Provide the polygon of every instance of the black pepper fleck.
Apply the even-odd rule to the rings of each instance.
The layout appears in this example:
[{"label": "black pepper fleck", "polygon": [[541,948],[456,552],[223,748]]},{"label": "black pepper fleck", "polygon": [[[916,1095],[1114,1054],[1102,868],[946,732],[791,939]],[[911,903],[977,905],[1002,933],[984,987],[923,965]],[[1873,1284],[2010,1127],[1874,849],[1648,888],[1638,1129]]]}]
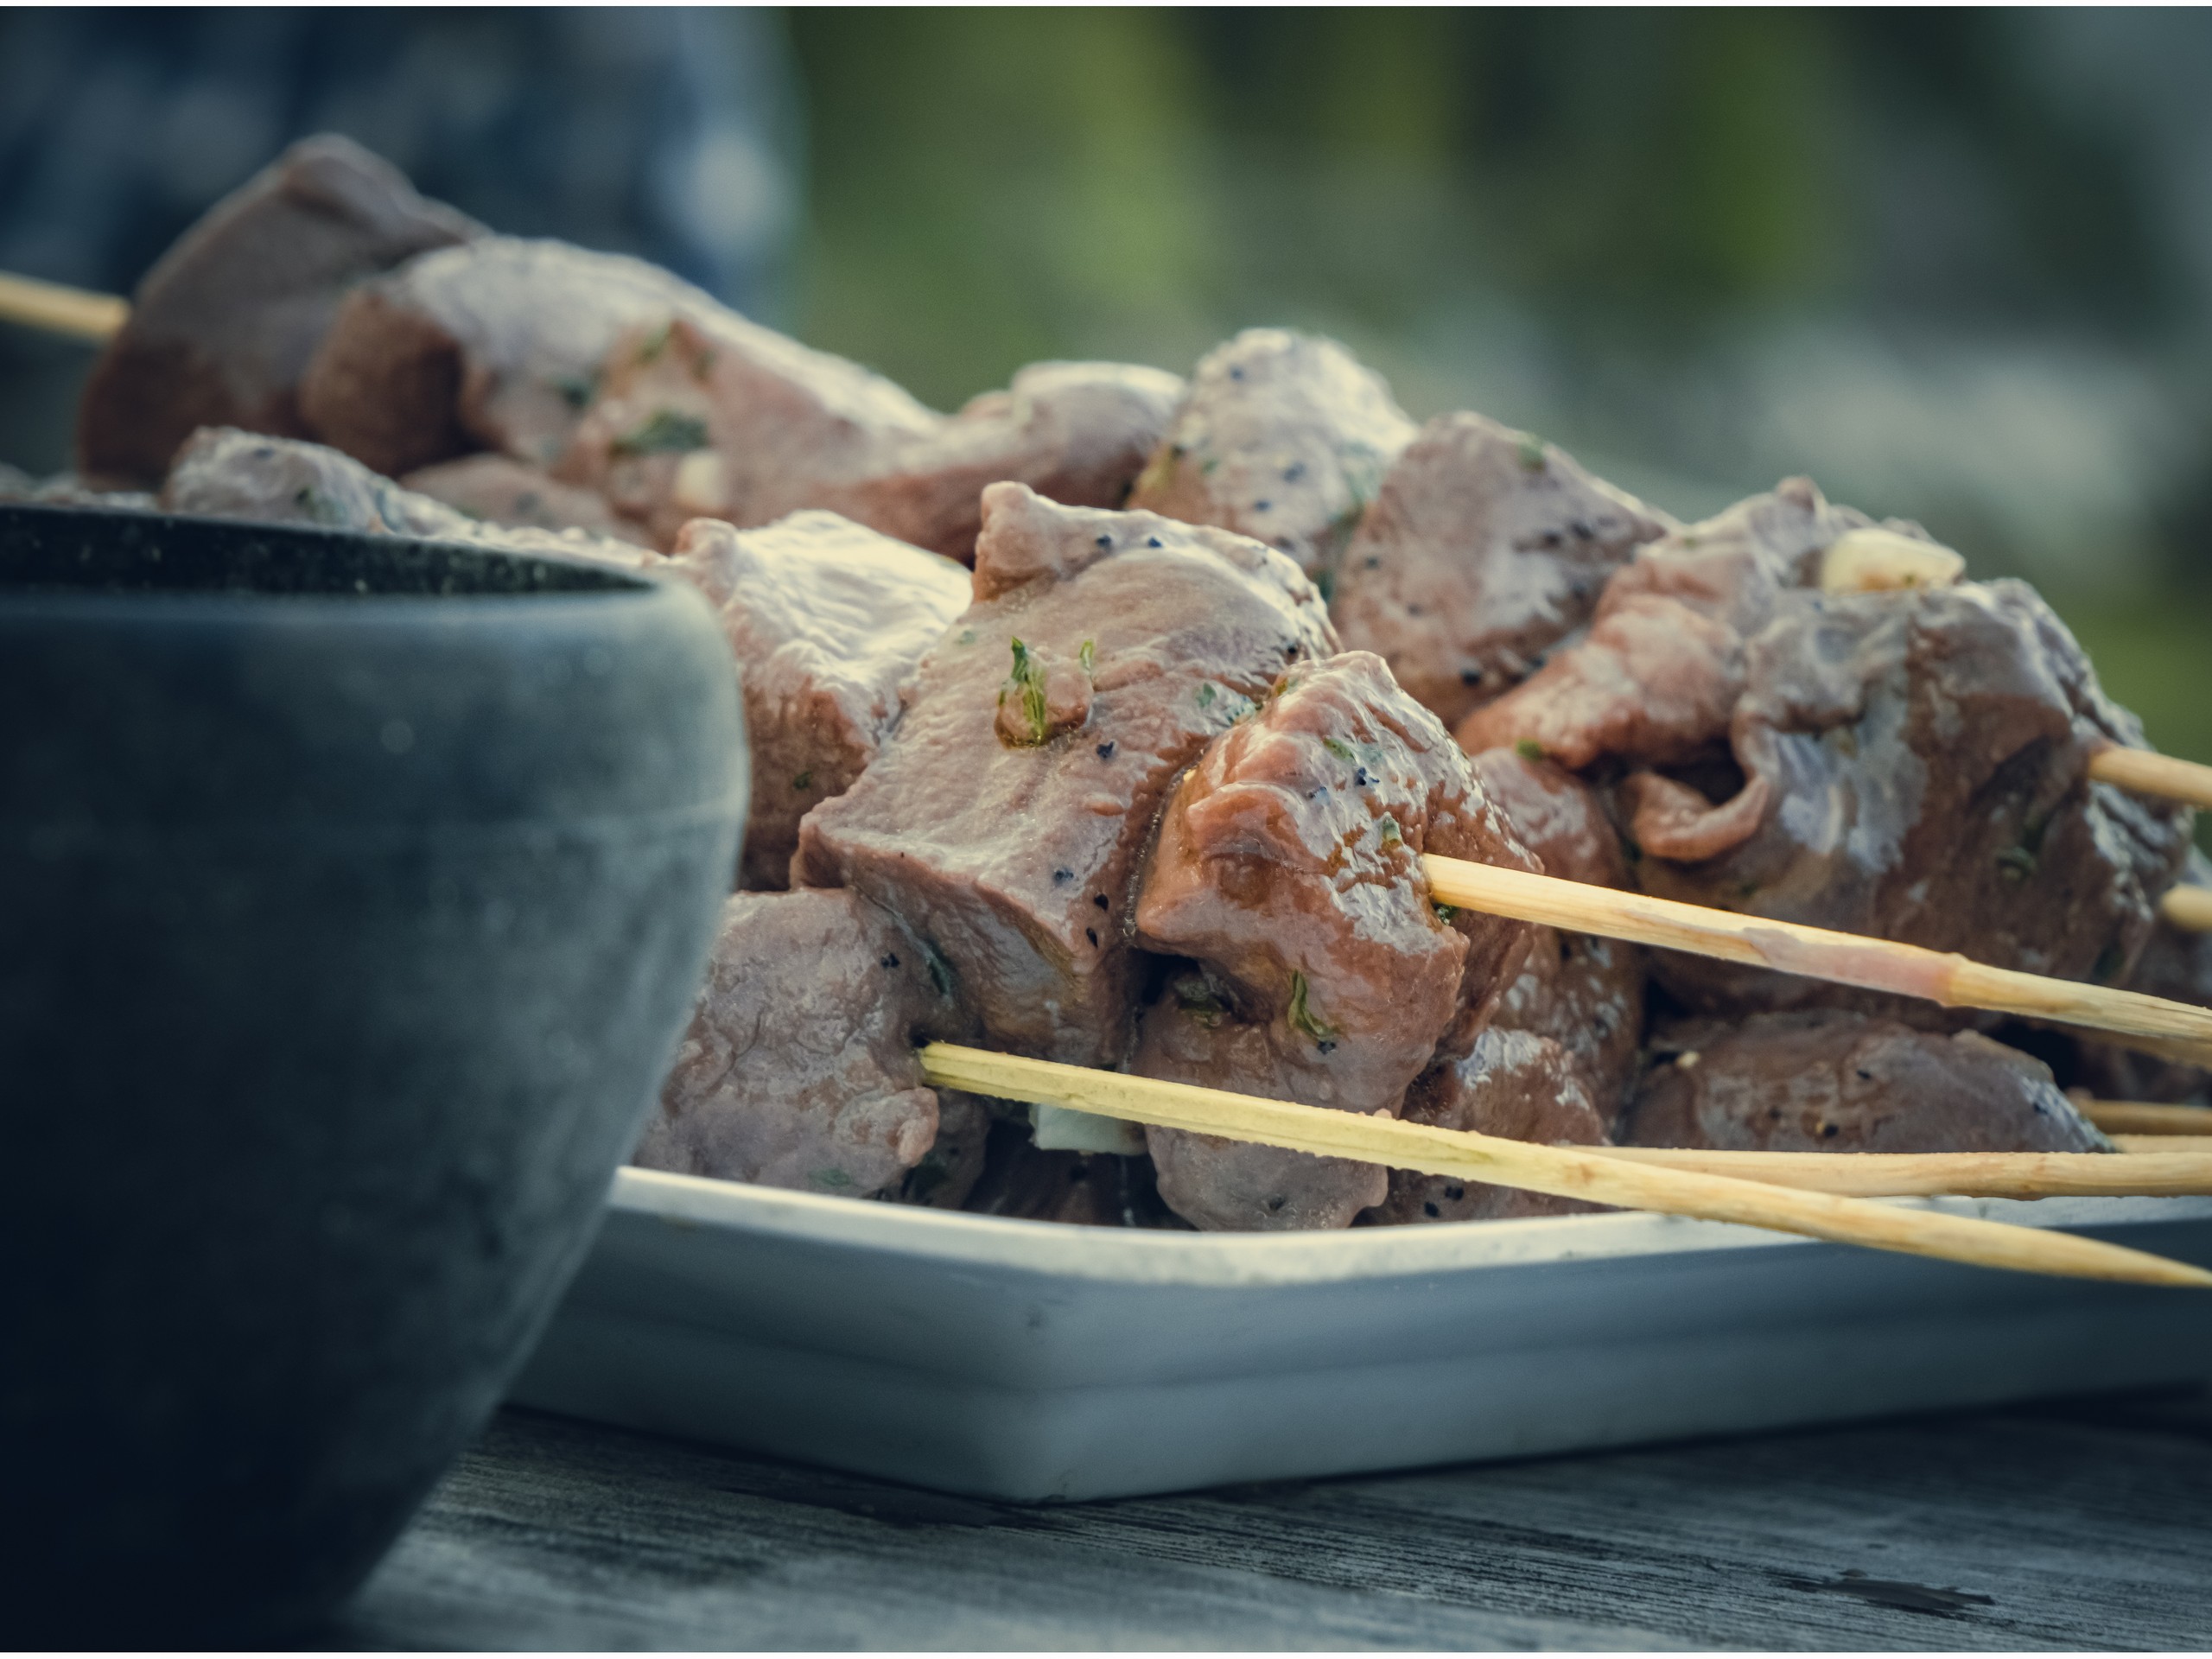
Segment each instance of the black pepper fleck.
[{"label": "black pepper fleck", "polygon": [[1061,885],[1073,880],[1073,872],[1067,868],[1056,868],[1052,874],[1052,880],[1055,885]]},{"label": "black pepper fleck", "polygon": [[1110,549],[1112,543],[1111,536],[1108,534],[1102,534],[1096,537],[1096,545],[1101,549]]},{"label": "black pepper fleck", "polygon": [[1107,910],[1110,908],[1109,902],[1106,895],[1100,893],[1094,896],[1094,904],[1102,910]]},{"label": "black pepper fleck", "polygon": [[1147,537],[1147,547],[1157,549],[1163,546],[1163,542],[1158,536]]},{"label": "black pepper fleck", "polygon": [[1111,740],[1096,746],[1096,753],[1102,760],[1112,760],[1116,750],[1116,743]]},{"label": "black pepper fleck", "polygon": [[899,964],[898,957],[893,953],[887,953],[880,960],[880,965],[887,969],[896,969]]},{"label": "black pepper fleck", "polygon": [[1087,938],[1092,946],[1096,947],[1098,944],[1098,938],[1095,929],[1087,927],[1085,931]]}]

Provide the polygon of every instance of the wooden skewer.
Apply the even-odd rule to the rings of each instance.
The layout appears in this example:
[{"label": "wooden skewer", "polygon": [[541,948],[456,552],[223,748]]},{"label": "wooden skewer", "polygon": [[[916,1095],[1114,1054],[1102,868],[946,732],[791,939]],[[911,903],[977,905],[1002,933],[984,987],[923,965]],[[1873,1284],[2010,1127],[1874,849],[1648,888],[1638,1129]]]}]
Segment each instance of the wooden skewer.
[{"label": "wooden skewer", "polygon": [[2122,1044],[2199,1065],[2212,1065],[2212,1010],[2120,989],[1999,969],[1923,948],[1435,855],[1422,859],[1433,899],[1443,904],[1881,991],[2098,1029]]},{"label": "wooden skewer", "polygon": [[2175,927],[2190,931],[2212,931],[2212,888],[2190,886],[2177,886],[2168,890],[2160,900],[2160,914],[2163,919]]},{"label": "wooden skewer", "polygon": [[2152,751],[2114,746],[2101,750],[2090,759],[2088,777],[2136,792],[2158,797],[2202,808],[2212,808],[2212,766],[2188,761]]},{"label": "wooden skewer", "polygon": [[1590,1147],[1594,1155],[1660,1168],[1697,1171],[1801,1189],[1868,1198],[1942,1195],[2021,1198],[2071,1196],[2170,1196],[2212,1194],[2212,1141],[2167,1136],[2121,1136],[2119,1153],[2022,1153],[1896,1154],[1802,1153],[1634,1147]]},{"label": "wooden skewer", "polygon": [[129,302],[121,298],[0,271],[0,320],[94,341],[104,341],[121,328],[130,312]]},{"label": "wooden skewer", "polygon": [[2074,1103],[2082,1115],[2107,1135],[2143,1135],[2165,1136],[2212,1136],[2212,1108],[2152,1103],[2109,1101],[2076,1098]]},{"label": "wooden skewer", "polygon": [[2094,1240],[1612,1158],[1587,1148],[1552,1147],[1306,1106],[935,1042],[918,1052],[924,1075],[931,1084],[995,1097],[1052,1105],[1141,1122],[1631,1208],[1729,1222],[1991,1268],[2149,1284],[2212,1287],[2212,1271]]},{"label": "wooden skewer", "polygon": [[2156,1156],[2163,1160],[2172,1158],[2194,1159],[2203,1157],[2212,1143],[2196,1134],[2121,1133],[2109,1136],[2120,1154],[2141,1156]]}]

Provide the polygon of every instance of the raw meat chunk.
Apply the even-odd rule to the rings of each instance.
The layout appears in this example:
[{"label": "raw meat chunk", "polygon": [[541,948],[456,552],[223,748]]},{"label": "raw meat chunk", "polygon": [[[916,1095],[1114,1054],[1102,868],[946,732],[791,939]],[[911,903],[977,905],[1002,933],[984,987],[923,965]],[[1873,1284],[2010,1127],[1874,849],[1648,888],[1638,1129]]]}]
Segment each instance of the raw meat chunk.
[{"label": "raw meat chunk", "polygon": [[[1639,946],[1598,937],[1535,928],[1524,966],[1499,1003],[1492,1027],[1527,1033],[1557,1043],[1580,1068],[1580,1082],[1588,1098],[1607,1120],[1624,1103],[1638,1074],[1648,957]],[[1629,885],[1620,841],[1593,791],[1559,766],[1508,750],[1491,750],[1472,758],[1474,772],[1516,835],[1541,861],[1548,874],[1611,887]]]},{"label": "raw meat chunk", "polygon": [[490,237],[420,257],[347,296],[308,370],[300,389],[302,408],[317,435],[378,471],[395,476],[479,449],[495,450],[540,468],[558,461],[595,390],[602,364],[620,338],[633,329],[662,327],[674,316],[735,318],[709,296],[655,266],[626,256],[590,251],[551,240]]},{"label": "raw meat chunk", "polygon": [[1586,625],[1607,580],[1638,547],[1675,528],[1670,519],[1587,474],[1561,450],[1476,414],[1460,412],[1432,419],[1392,466],[1346,550],[1331,599],[1332,613],[1348,648],[1372,650],[1388,662],[1401,685],[1450,725],[1529,676],[1552,650]]},{"label": "raw meat chunk", "polygon": [[[1402,1116],[1408,1122],[1543,1144],[1605,1144],[1607,1122],[1585,1087],[1585,1067],[1566,1047],[1547,1037],[1495,1026],[1481,1033],[1470,1056],[1430,1070],[1408,1090]],[[1585,1212],[1596,1207],[1575,1199],[1400,1169],[1389,1170],[1388,1197],[1363,1219],[1380,1224],[1529,1217]]]},{"label": "raw meat chunk", "polygon": [[[2119,982],[2133,967],[2189,846],[2190,813],[2088,779],[2087,765],[2101,747],[2143,741],[2135,719],[2102,696],[2086,655],[2031,588],[2012,581],[1862,594],[1789,594],[1745,652],[1744,687],[1729,726],[1731,768],[1704,777],[1637,773],[1623,786],[1643,890],[1668,897],[1963,954],[1986,963],[2065,978]],[[1964,1017],[1914,1000],[1847,991],[1815,981],[1663,951],[1654,958],[1660,981],[1694,1009],[1714,1013],[1809,1006],[1857,1007],[1916,1023],[1957,1023]]]},{"label": "raw meat chunk", "polygon": [[764,529],[742,532],[715,519],[696,520],[680,533],[670,569],[694,582],[715,607],[741,665],[753,782],[739,882],[750,889],[785,887],[801,818],[816,804],[844,792],[871,761],[900,715],[899,690],[971,598],[969,572],[950,561],[897,542],[826,512],[798,513]]},{"label": "raw meat chunk", "polygon": [[[852,892],[814,891],[772,894],[736,893],[728,902],[704,988],[653,1116],[632,1160],[644,1167],[856,1197],[897,1196],[938,1143],[941,1123],[938,1095],[922,1082],[914,1042],[944,1027],[951,1006],[933,982],[926,957],[893,918]],[[926,1201],[956,1202],[950,1187],[980,1171],[981,1139],[969,1104],[959,1125],[972,1143],[964,1158],[941,1156]]]},{"label": "raw meat chunk", "polygon": [[482,228],[455,211],[418,196],[398,170],[343,137],[324,135],[300,141],[211,210],[161,257],[138,287],[129,321],[102,353],[80,400],[76,445],[79,470],[101,479],[150,484],[162,477],[178,448],[197,428],[228,425],[279,435],[312,435],[299,410],[297,384],[347,289],[421,252],[480,236]]},{"label": "raw meat chunk", "polygon": [[[1289,672],[1263,707],[1212,743],[1170,799],[1138,891],[1135,936],[1145,949],[1196,963],[1148,1013],[1133,1069],[1143,1073],[1352,1111],[1395,1113],[1408,1084],[1440,1055],[1464,1054],[1521,965],[1530,929],[1468,911],[1446,918],[1431,901],[1419,859],[1427,852],[1529,870],[1539,866],[1509,830],[1440,721],[1401,690],[1372,653],[1351,652]],[[1146,1132],[1168,1204],[1200,1227],[1341,1226],[1381,1198],[1381,1170],[1154,1128]]]},{"label": "raw meat chunk", "polygon": [[1942,1035],[1848,1011],[1817,1010],[1754,1015],[1734,1026],[1711,1020],[1687,1022],[1662,1032],[1652,1046],[1661,1057],[1647,1075],[1619,1128],[1621,1144],[1744,1150],[1863,1152],[2109,1151],[2109,1141],[2082,1118],[2040,1062],[1973,1031]]},{"label": "raw meat chunk", "polygon": [[473,543],[520,552],[592,558],[631,568],[659,563],[658,556],[625,543],[604,540],[574,531],[556,532],[486,525],[424,495],[411,493],[333,449],[308,442],[225,429],[207,429],[194,434],[180,451],[157,501],[162,511]]},{"label": "raw meat chunk", "polygon": [[1290,556],[1316,581],[1332,581],[1339,556],[1393,461],[1415,435],[1415,424],[1395,405],[1384,382],[1333,340],[1275,329],[1250,329],[1218,347],[1199,363],[1182,405],[1131,493],[1129,505],[1193,523],[1214,524],[1262,540]]}]

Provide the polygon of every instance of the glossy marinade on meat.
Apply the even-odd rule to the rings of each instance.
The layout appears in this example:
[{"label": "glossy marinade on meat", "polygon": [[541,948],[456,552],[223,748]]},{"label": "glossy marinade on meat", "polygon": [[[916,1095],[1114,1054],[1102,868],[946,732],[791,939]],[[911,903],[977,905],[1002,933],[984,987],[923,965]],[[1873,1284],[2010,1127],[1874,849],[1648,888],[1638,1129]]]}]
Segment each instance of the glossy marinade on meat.
[{"label": "glossy marinade on meat", "polygon": [[[2103,746],[2141,744],[2140,726],[2102,696],[2086,658],[2051,611],[2022,582],[2005,582],[1883,594],[1793,595],[1745,651],[1745,687],[1731,719],[1728,754],[1743,781],[1732,795],[1713,800],[1694,783],[1656,773],[1633,774],[1622,787],[1643,889],[1656,894],[1964,954],[1983,963],[2063,978],[2119,982],[2131,969],[2189,846],[2190,812],[2089,779],[2088,763]],[[1915,1023],[1958,1021],[1930,1004],[1840,990],[1815,982],[1662,952],[1654,970],[1690,1007],[1711,1010],[1825,1005],[1879,1008]]]},{"label": "glossy marinade on meat", "polygon": [[[1141,946],[1184,962],[1146,1014],[1132,1068],[1139,1073],[1351,1111],[1395,1113],[1409,1084],[1434,1061],[1465,1054],[1522,964],[1531,931],[1524,925],[1465,912],[1447,915],[1432,901],[1420,858],[1427,852],[1529,870],[1540,868],[1497,810],[1441,722],[1398,688],[1378,657],[1352,652],[1287,672],[1264,702],[1211,743],[1170,798],[1139,884],[1134,927]],[[1201,1227],[1343,1226],[1384,1196],[1381,1168],[1154,1128],[1146,1132],[1167,1204]]]},{"label": "glossy marinade on meat", "polygon": [[[2167,1061],[2069,1033],[2057,1038],[2055,1045],[2066,1081],[2104,1099],[2212,1105],[2212,1071],[2179,1062]],[[2212,933],[2190,931],[2161,918],[2125,985],[2136,991],[2196,1006],[2212,1007]],[[2178,885],[2201,889],[2212,888],[2212,861],[2192,850]]]},{"label": "glossy marinade on meat", "polygon": [[1840,1009],[1753,1015],[1737,1023],[1690,1020],[1655,1033],[1655,1062],[1622,1119],[1617,1138],[1624,1145],[1795,1152],[1884,1153],[2045,1151],[2109,1151],[2110,1142],[2082,1117],[2041,1062],[1977,1033],[1936,1033]]},{"label": "glossy marinade on meat", "polygon": [[735,894],[728,902],[694,1016],[632,1161],[645,1167],[861,1198],[905,1195],[931,1204],[956,1203],[982,1171],[984,1124],[975,1103],[961,1100],[949,1111],[922,1079],[915,1041],[950,1028],[952,1005],[932,977],[925,954],[891,916],[851,891]]},{"label": "glossy marinade on meat", "polygon": [[742,531],[717,520],[696,519],[680,533],[667,569],[695,584],[715,608],[740,667],[753,781],[739,879],[747,888],[784,888],[803,817],[818,804],[845,792],[874,757],[901,714],[900,693],[922,658],[972,601],[969,573],[959,565],[824,512],[798,513],[763,529]]},{"label": "glossy marinade on meat", "polygon": [[179,446],[200,427],[232,426],[286,435],[314,436],[299,408],[298,381],[349,288],[414,256],[482,234],[482,228],[455,211],[418,196],[399,171],[346,138],[327,135],[301,141],[211,210],[159,259],[137,288],[129,321],[102,352],[82,394],[76,438],[79,469],[96,480],[149,485],[162,477]]},{"label": "glossy marinade on meat", "polygon": [[[1589,634],[1519,688],[1461,722],[1463,742],[1529,746],[1567,765],[1614,777],[1643,890],[1692,902],[1956,951],[1993,964],[2063,977],[2116,979],[2131,965],[2187,844],[2188,812],[2088,780],[2088,761],[2101,746],[2141,742],[2139,726],[2101,696],[2086,658],[2049,608],[2023,583],[1914,585],[1955,578],[1957,558],[1904,524],[1874,526],[1862,515],[1829,505],[1806,480],[1796,480],[1643,549],[1608,584]],[[1809,1006],[1859,1006],[1914,1022],[1960,1023],[1933,1006],[1671,953],[1658,954],[1654,973],[1694,1009],[1718,1012]]]},{"label": "glossy marinade on meat", "polygon": [[[1605,1144],[1611,1116],[1588,1092],[1584,1064],[1560,1042],[1532,1032],[1495,1025],[1480,1033],[1471,1054],[1431,1069],[1407,1093],[1402,1115],[1408,1122],[1543,1144]],[[1586,1212],[1596,1207],[1578,1200],[1395,1168],[1389,1172],[1387,1195],[1362,1220],[1378,1224],[1518,1218]]]},{"label": "glossy marinade on meat", "polygon": [[590,558],[632,569],[660,564],[659,556],[626,542],[593,537],[577,530],[550,531],[487,524],[425,495],[409,491],[335,450],[308,442],[219,428],[198,430],[178,452],[157,500],[162,511],[467,543],[512,551]]},{"label": "glossy marinade on meat", "polygon": [[977,1030],[996,1044],[1051,1059],[1111,1065],[1126,1054],[1141,964],[1126,933],[1134,872],[1169,787],[1206,744],[1267,695],[1285,667],[1333,651],[1335,639],[1314,588],[1283,556],[1240,537],[1147,515],[1063,507],[1011,482],[985,491],[972,605],[923,662],[898,728],[856,785],[803,820],[794,880],[856,887],[899,915],[938,956]]},{"label": "glossy marinade on meat", "polygon": [[1344,556],[1331,598],[1332,614],[1348,648],[1371,650],[1386,660],[1402,686],[1451,725],[1540,668],[1550,652],[1586,624],[1609,578],[1638,547],[1675,528],[1671,519],[1589,474],[1561,450],[1474,413],[1454,413],[1432,419],[1391,466]]},{"label": "glossy marinade on meat", "polygon": [[[1521,971],[1499,1001],[1492,1027],[1527,1033],[1556,1045],[1575,1068],[1580,1090],[1606,1120],[1624,1103],[1637,1077],[1643,1029],[1649,954],[1637,944],[1538,926]],[[1614,887],[1628,887],[1628,866],[1618,836],[1593,789],[1554,764],[1508,749],[1486,751],[1471,758],[1474,772],[1516,836],[1541,862],[1546,873],[1567,880]]]},{"label": "glossy marinade on meat", "polygon": [[1414,437],[1415,425],[1395,404],[1384,382],[1333,340],[1276,329],[1251,329],[1217,348],[1197,365],[1187,393],[1131,493],[1128,505],[1194,523],[1215,524],[1264,542],[1292,557],[1325,588],[1346,542],[1395,456]]},{"label": "glossy marinade on meat", "polygon": [[[1769,622],[1783,595],[1816,582],[1822,554],[1847,533],[1872,527],[1866,515],[1829,504],[1808,479],[1791,479],[1709,519],[1646,543],[1605,583],[1586,639],[1554,655],[1538,672],[1502,697],[1473,710],[1456,729],[1469,751],[1530,743],[1571,769],[1581,770],[1603,758],[1647,766],[1694,760],[1723,735],[1742,685],[1744,643]],[[1895,523],[1886,528],[1898,536],[1920,535],[1915,526]]]}]

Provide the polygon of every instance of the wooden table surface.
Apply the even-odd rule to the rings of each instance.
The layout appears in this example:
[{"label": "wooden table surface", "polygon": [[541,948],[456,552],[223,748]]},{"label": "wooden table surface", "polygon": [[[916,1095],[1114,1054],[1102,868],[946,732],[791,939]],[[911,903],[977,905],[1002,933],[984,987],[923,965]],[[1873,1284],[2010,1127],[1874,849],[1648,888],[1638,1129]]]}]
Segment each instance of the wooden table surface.
[{"label": "wooden table surface", "polygon": [[326,1638],[333,1646],[601,1648],[1575,1648],[2077,1649],[2212,1647],[2212,1391],[2190,1390],[1605,1454],[1035,1508],[946,1496],[520,1411],[501,1414]]}]

